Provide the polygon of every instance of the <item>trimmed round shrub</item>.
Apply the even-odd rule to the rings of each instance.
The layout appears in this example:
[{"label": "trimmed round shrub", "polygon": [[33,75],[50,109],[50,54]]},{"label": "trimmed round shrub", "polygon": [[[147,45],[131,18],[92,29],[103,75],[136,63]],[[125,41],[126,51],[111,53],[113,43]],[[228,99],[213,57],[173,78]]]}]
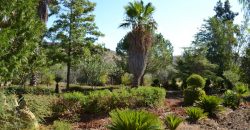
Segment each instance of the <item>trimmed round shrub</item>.
[{"label": "trimmed round shrub", "polygon": [[184,103],[187,105],[194,105],[192,104],[196,102],[194,101],[199,101],[200,99],[201,98],[205,96],[206,95],[205,91],[200,88],[194,89],[188,88],[184,90]]},{"label": "trimmed round shrub", "polygon": [[233,109],[235,109],[239,107],[240,103],[240,99],[241,99],[239,95],[235,92],[231,90],[228,90],[224,93],[223,98],[223,105],[227,107],[229,107]]},{"label": "trimmed round shrub", "polygon": [[118,110],[112,110],[114,111],[110,112],[111,120],[111,124],[107,126],[109,130],[162,130],[163,128],[163,124],[160,119],[156,116],[148,112],[144,111],[139,111],[127,109],[123,110],[116,109]]},{"label": "trimmed round shrub", "polygon": [[193,74],[187,78],[186,82],[188,87],[199,88],[204,88],[205,86],[205,81],[203,77],[197,74]]}]

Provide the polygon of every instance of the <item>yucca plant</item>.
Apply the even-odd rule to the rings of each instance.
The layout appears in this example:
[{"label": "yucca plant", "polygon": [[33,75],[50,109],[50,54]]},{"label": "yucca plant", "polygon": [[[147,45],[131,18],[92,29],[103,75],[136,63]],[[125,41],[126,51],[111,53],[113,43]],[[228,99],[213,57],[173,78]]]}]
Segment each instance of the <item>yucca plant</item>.
[{"label": "yucca plant", "polygon": [[110,112],[111,120],[111,124],[106,127],[111,130],[163,130],[163,125],[159,118],[156,116],[148,112],[144,111],[138,111],[127,109],[123,109],[121,110],[117,109]]},{"label": "yucca plant", "polygon": [[215,115],[215,113],[222,110],[222,105],[221,107],[222,101],[223,100],[218,97],[214,96],[205,96],[203,97],[202,97],[200,101],[196,103],[196,105],[204,110],[204,112],[207,112],[210,117]]},{"label": "yucca plant", "polygon": [[199,120],[200,119],[205,118],[207,115],[207,113],[204,113],[204,110],[200,108],[196,107],[187,107],[185,110],[188,116],[188,120],[191,122],[195,122]]},{"label": "yucca plant", "polygon": [[168,115],[167,117],[166,115],[165,122],[167,126],[170,130],[176,130],[176,129],[179,125],[179,124],[183,122],[183,119],[175,115]]}]

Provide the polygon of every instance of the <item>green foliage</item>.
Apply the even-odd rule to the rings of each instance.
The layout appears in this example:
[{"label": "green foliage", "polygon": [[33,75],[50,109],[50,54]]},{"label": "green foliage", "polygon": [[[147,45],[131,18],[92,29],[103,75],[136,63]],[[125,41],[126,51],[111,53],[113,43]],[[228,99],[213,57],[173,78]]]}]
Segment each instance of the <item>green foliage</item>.
[{"label": "green foliage", "polygon": [[8,94],[27,94],[42,95],[50,95],[54,93],[54,90],[51,88],[45,87],[45,86],[29,87],[15,86],[11,86],[13,87],[8,87],[4,89],[5,93]]},{"label": "green foliage", "polygon": [[83,113],[105,113],[109,112],[113,109],[118,108],[125,108],[148,107],[153,107],[162,105],[165,99],[165,97],[166,93],[164,89],[155,87],[140,87],[138,88],[128,89],[122,88],[113,90],[112,92],[108,90],[99,90],[91,92],[85,95],[79,92],[67,93],[63,94],[61,99],[56,102],[55,103],[52,108],[55,115],[60,117],[66,113],[70,116],[75,115],[73,116],[78,116]]},{"label": "green foliage", "polygon": [[126,109],[122,110],[117,109],[110,112],[111,119],[111,123],[108,127],[108,129],[113,130],[161,130],[163,129],[163,125],[159,118],[156,116],[148,112],[144,111],[138,111]]},{"label": "green foliage", "polygon": [[33,129],[34,127],[31,122],[26,121],[22,119],[18,112],[16,108],[17,106],[16,101],[16,97],[12,95],[13,96],[5,96],[3,92],[1,90],[0,92],[0,123],[1,129],[5,130],[20,129]]},{"label": "green foliage", "polygon": [[200,88],[193,89],[191,88],[187,88],[186,90],[185,88],[183,95],[184,93],[184,103],[187,105],[194,105],[192,104],[196,102],[194,101],[199,101],[202,97],[206,96],[206,95],[205,91]]},{"label": "green foliage", "polygon": [[187,86],[197,88],[204,88],[205,86],[205,80],[204,80],[202,76],[201,78],[201,76],[196,74],[192,74],[192,75],[188,77],[186,83],[187,81]]},{"label": "green foliage", "polygon": [[248,85],[247,84],[239,83],[234,87],[234,91],[236,91],[239,95],[240,93],[240,96],[248,93],[249,91]]},{"label": "green foliage", "polygon": [[199,102],[198,101],[196,105],[204,110],[204,112],[207,112],[209,116],[214,116],[216,112],[217,112],[221,110],[222,110],[222,105],[221,107],[222,101],[223,100],[218,97],[214,96],[205,96],[201,98]]},{"label": "green foliage", "polygon": [[64,121],[54,121],[53,124],[53,126],[52,126],[54,130],[72,130],[73,129],[70,123],[68,123]]},{"label": "green foliage", "polygon": [[[66,0],[57,1],[60,8],[57,15],[58,16],[53,25],[49,30],[47,36],[50,40],[60,44],[56,44],[57,48],[56,49],[60,57],[59,62],[63,63],[67,63],[67,90],[69,87],[70,79],[70,75],[71,75],[70,71],[74,65],[78,65],[83,58],[88,54],[89,50],[93,45],[94,41],[96,41],[98,37],[102,35],[99,31],[94,21],[96,17],[91,13],[94,11],[96,4],[90,1],[86,0],[78,0],[70,1]],[[58,60],[58,57],[55,57],[55,60]]]},{"label": "green foliage", "polygon": [[98,91],[90,92],[89,95],[88,95],[85,103],[83,103],[83,108],[85,112],[90,113],[105,113],[110,111],[112,106],[111,105],[112,101],[111,103],[112,96],[112,92],[111,92],[108,90],[100,90]]},{"label": "green foliage", "polygon": [[183,122],[183,119],[175,115],[168,115],[167,117],[166,115],[165,122],[167,126],[170,130],[176,130],[179,125],[179,124]]},{"label": "green foliage", "polygon": [[78,75],[80,75],[77,79],[78,82],[82,84],[93,85],[104,85],[108,80],[108,75],[111,69],[110,64],[109,64],[104,61],[100,55],[92,55],[92,57],[86,57],[79,66],[79,70],[80,74]]},{"label": "green foliage", "polygon": [[134,98],[136,98],[136,103],[137,101],[136,105],[139,106],[158,106],[162,105],[165,99],[166,93],[166,92],[163,88],[153,87],[137,87],[139,88],[135,88],[131,89],[131,92]]},{"label": "green foliage", "polygon": [[200,108],[196,107],[189,107],[185,109],[186,112],[188,116],[188,120],[192,122],[194,122],[198,121],[198,120],[203,118],[207,116],[207,113],[204,113],[204,110]]},{"label": "green foliage", "polygon": [[122,75],[121,79],[121,83],[125,85],[130,85],[132,83],[133,75],[128,73],[126,73]]},{"label": "green foliage", "polygon": [[224,93],[223,98],[223,105],[227,107],[229,107],[233,109],[235,109],[239,107],[241,98],[240,97],[237,93],[231,90],[228,90]]},{"label": "green foliage", "polygon": [[53,113],[52,109],[50,108],[53,106],[54,100],[55,102],[58,98],[58,97],[51,95],[36,95],[28,94],[24,96],[24,98],[26,102],[28,107],[33,114],[34,112],[34,114],[40,123],[47,123],[45,122],[44,122],[46,117],[51,117]]},{"label": "green foliage", "polygon": [[151,85],[153,81],[152,80],[152,75],[150,74],[145,74],[143,77],[143,86],[150,86]]},{"label": "green foliage", "polygon": [[[1,19],[0,26],[0,42],[1,40],[0,46],[1,50],[0,51],[0,81],[2,82],[11,80],[11,79],[24,77],[23,75],[27,76],[27,73],[29,73],[30,69],[28,69],[29,61],[33,55],[39,47],[39,43],[43,34],[45,27],[42,23],[37,16],[37,7],[38,1],[36,0],[19,1],[13,0],[2,0],[0,8],[1,8],[0,19]],[[32,66],[35,67],[37,66]]]}]

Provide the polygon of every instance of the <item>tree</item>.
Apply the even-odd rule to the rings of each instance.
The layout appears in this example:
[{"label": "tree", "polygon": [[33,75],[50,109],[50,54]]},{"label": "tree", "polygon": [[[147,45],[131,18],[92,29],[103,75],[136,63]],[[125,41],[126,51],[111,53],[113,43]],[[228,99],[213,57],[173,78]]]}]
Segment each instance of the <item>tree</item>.
[{"label": "tree", "polygon": [[1,41],[0,45],[1,49],[0,54],[0,81],[8,81],[14,78],[17,78],[20,73],[22,73],[22,68],[28,65],[28,58],[37,47],[43,32],[44,28],[43,24],[38,20],[36,6],[38,4],[36,0],[19,1],[13,0],[3,0],[0,4],[0,11],[1,9],[0,18],[0,41]]},{"label": "tree", "polygon": [[216,64],[219,66],[217,72],[215,73],[219,76],[223,76],[223,72],[230,69],[231,65],[232,66],[234,54],[233,53],[233,47],[238,45],[237,44],[237,40],[235,36],[239,34],[239,31],[238,26],[233,23],[234,17],[238,15],[230,10],[230,5],[228,0],[224,2],[224,7],[220,0],[215,7],[215,9],[216,15],[208,19],[199,32],[196,36],[196,42],[194,43],[197,47],[201,47],[206,48],[207,52],[206,53],[206,57],[211,63]]},{"label": "tree", "polygon": [[248,19],[250,15],[250,0],[238,0],[243,6],[243,8],[245,12],[245,17]]},{"label": "tree", "polygon": [[64,57],[61,62],[65,62],[67,65],[67,84],[66,88],[69,89],[71,69],[73,65],[76,65],[80,60],[84,58],[84,53],[88,50],[88,46],[92,45],[92,44],[98,37],[98,36],[102,35],[98,30],[98,29],[94,22],[94,17],[95,17],[92,13],[94,10],[96,4],[91,2],[87,0],[60,0],[59,2],[59,6],[61,7],[60,11],[57,15],[59,16],[59,19],[55,21],[53,27],[52,26],[49,30],[49,34],[48,35],[53,42],[57,44],[58,48],[61,52]]},{"label": "tree", "polygon": [[128,55],[128,59],[129,69],[133,75],[134,77],[133,81],[132,86],[138,86],[145,70],[146,69],[147,57],[149,49],[150,48],[153,41],[153,37],[152,33],[156,27],[156,23],[153,18],[152,16],[155,9],[152,5],[151,3],[144,5],[143,1],[136,1],[134,2],[129,2],[129,4],[125,7],[125,11],[126,17],[124,21],[120,26],[121,27],[127,28],[131,27],[132,30],[128,33],[129,44]]},{"label": "tree", "polygon": [[250,44],[249,42],[247,49],[246,47],[245,53],[242,59],[241,68],[241,70],[243,74],[242,73],[243,77],[242,75],[243,78],[242,78],[244,82],[248,83],[249,85],[250,83]]}]

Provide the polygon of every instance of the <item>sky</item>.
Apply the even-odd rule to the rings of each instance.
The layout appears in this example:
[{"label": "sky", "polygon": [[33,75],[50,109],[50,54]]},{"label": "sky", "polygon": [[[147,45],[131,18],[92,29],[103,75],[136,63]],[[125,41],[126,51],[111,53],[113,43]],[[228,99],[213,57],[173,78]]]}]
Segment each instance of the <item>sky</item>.
[{"label": "sky", "polygon": [[[174,55],[181,55],[183,51],[182,47],[188,47],[201,26],[204,22],[204,20],[214,15],[214,7],[218,0],[144,0],[144,3],[151,2],[156,9],[153,15],[154,18],[158,24],[157,32],[162,34],[166,39],[170,40],[170,41],[174,47]],[[99,29],[105,36],[100,38],[97,42],[105,45],[105,47],[115,51],[117,44],[125,35],[130,29],[119,28],[119,25],[122,23],[125,16],[124,6],[129,2],[134,0],[89,0],[97,3],[96,8],[93,13],[96,17],[95,21]],[[229,0],[233,11],[239,13],[235,20],[235,23],[240,24],[243,19],[243,13],[241,9],[241,6],[238,2],[238,0]],[[48,26],[52,26],[51,25],[53,21],[49,19]]]}]

